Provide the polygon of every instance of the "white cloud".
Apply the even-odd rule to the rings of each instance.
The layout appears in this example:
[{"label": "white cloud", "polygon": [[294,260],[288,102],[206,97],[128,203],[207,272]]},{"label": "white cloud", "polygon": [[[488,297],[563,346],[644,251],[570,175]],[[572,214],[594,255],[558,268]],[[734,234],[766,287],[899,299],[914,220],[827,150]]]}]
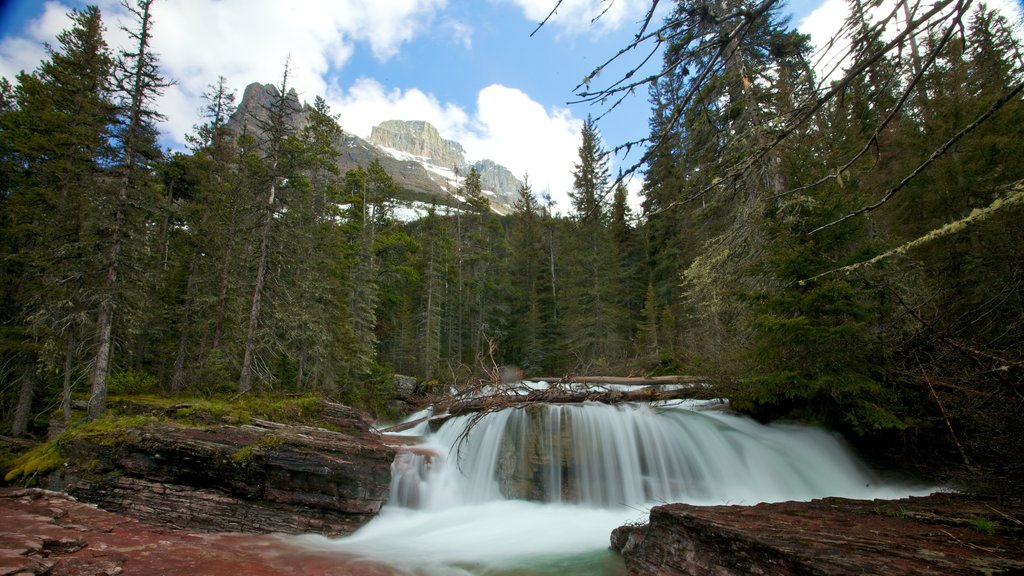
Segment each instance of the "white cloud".
[{"label": "white cloud", "polygon": [[451,134],[459,131],[469,123],[469,117],[465,111],[453,104],[443,104],[433,96],[417,89],[401,90],[396,88],[388,89],[374,79],[360,78],[346,91],[336,86],[329,90],[327,100],[333,112],[340,115],[340,123],[344,131],[363,137],[368,137],[372,127],[385,120],[393,119],[402,120],[423,120],[431,123],[443,134]]},{"label": "white cloud", "polygon": [[[365,44],[380,61],[394,56],[401,46],[432,25],[435,14],[446,5],[447,0],[388,0],[386,8],[377,0],[306,0],[302,2],[282,2],[278,0],[178,0],[153,3],[154,32],[152,49],[159,54],[162,73],[176,82],[157,105],[169,120],[163,128],[168,137],[180,143],[198,117],[203,92],[222,75],[240,92],[248,81],[279,82],[286,60],[292,63],[290,83],[306,100],[327,91],[326,77],[347,63],[357,44]],[[7,38],[0,46],[0,73],[11,78],[19,69],[34,70],[45,53],[42,42],[53,42],[57,32],[68,27],[68,6],[48,1],[42,16],[29,24],[22,38]],[[107,41],[114,48],[122,47],[127,40],[120,24],[134,26],[116,0],[100,0],[99,5],[108,29]]]},{"label": "white cloud", "polygon": [[434,125],[443,137],[461,142],[469,160],[489,158],[504,165],[519,177],[528,173],[535,193],[549,192],[563,211],[568,210],[568,193],[572,184],[571,172],[577,157],[581,120],[574,118],[567,109],[557,108],[548,110],[520,90],[499,85],[487,86],[478,93],[476,110],[471,114],[451,103],[443,103],[433,96],[416,89],[387,89],[374,79],[358,79],[347,91],[331,90],[329,99],[332,110],[340,115],[340,123],[347,132],[366,137],[373,126],[385,120],[425,120]]},{"label": "white cloud", "polygon": [[520,90],[499,85],[490,85],[479,93],[473,125],[458,139],[467,147],[467,153],[477,159],[490,158],[503,164],[519,177],[528,172],[535,193],[549,192],[560,208],[568,210],[568,193],[572,186],[572,171],[574,163],[578,161],[579,134],[583,121],[573,117],[569,110],[562,108],[546,109]]},{"label": "white cloud", "polygon": [[[844,67],[850,64],[848,52],[851,44],[848,36],[838,37],[849,13],[849,7],[846,0],[824,0],[819,6],[800,21],[798,27],[798,31],[810,35],[813,44],[817,49],[813,63],[821,78],[820,82],[824,85],[838,77]],[[895,25],[887,25],[883,39],[890,39],[906,28],[906,19],[895,0],[883,0],[880,4],[867,12],[868,21],[874,23],[893,12],[896,16]],[[1006,17],[1015,28],[1018,38],[1024,40],[1024,34],[1020,25],[1022,17],[1022,6],[1017,0],[986,0],[985,5],[990,9],[996,10]],[[956,8],[954,4],[942,11],[934,17],[935,21],[950,20],[950,16]],[[935,3],[914,4],[915,17],[932,9]],[[969,10],[972,14],[977,8],[977,4]]]},{"label": "white cloud", "polygon": [[[570,34],[594,33],[595,29],[599,32],[618,30],[624,26],[633,25],[645,15],[650,6],[650,0],[563,0],[547,24]],[[557,0],[505,0],[518,6],[523,12],[526,18],[539,22],[543,21],[557,4]]]},{"label": "white cloud", "polygon": [[69,25],[70,21],[67,17],[68,8],[56,2],[50,1],[44,5],[43,14],[27,26],[24,35],[20,37],[7,37],[0,44],[0,75],[13,81],[17,74],[22,71],[31,72],[37,68],[41,60],[47,56],[44,43],[53,44],[57,34]]}]

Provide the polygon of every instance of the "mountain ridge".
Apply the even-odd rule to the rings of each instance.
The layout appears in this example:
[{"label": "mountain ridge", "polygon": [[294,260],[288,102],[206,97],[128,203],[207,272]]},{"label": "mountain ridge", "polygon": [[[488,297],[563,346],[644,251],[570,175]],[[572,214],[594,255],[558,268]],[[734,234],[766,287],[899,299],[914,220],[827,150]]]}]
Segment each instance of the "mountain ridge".
[{"label": "mountain ridge", "polygon": [[[358,167],[366,167],[376,158],[402,192],[404,201],[444,205],[456,208],[465,207],[458,191],[463,179],[471,168],[476,168],[481,177],[482,187],[495,212],[506,214],[511,212],[521,181],[506,167],[488,159],[470,163],[465,159],[465,149],[459,142],[442,138],[436,127],[423,120],[387,120],[373,127],[370,137],[365,139],[345,131],[343,117],[340,122],[344,133],[335,143],[338,153],[337,166],[343,172]],[[244,91],[242,100],[228,123],[237,130],[259,131],[261,111],[279,94],[276,86],[270,84],[252,83]],[[310,108],[308,104],[300,103],[298,96],[291,90],[287,99],[295,108],[292,118],[297,129],[304,125]]]}]

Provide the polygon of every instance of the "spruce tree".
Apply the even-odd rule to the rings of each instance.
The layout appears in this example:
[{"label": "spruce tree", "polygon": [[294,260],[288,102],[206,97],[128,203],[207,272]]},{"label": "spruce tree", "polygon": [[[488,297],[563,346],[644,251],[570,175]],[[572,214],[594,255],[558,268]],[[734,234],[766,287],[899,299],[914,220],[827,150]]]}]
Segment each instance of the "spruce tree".
[{"label": "spruce tree", "polygon": [[[20,74],[13,89],[5,82],[5,108],[0,116],[0,143],[4,164],[3,234],[3,276],[6,280],[2,301],[5,330],[4,348],[16,348],[25,365],[23,383],[39,381],[33,376],[37,362],[63,376],[62,408],[66,420],[70,415],[71,382],[77,375],[77,351],[85,333],[98,279],[90,272],[97,267],[94,248],[102,195],[109,179],[104,177],[105,167],[111,163],[109,143],[115,110],[111,100],[112,58],[103,39],[103,26],[98,8],[90,7],[68,13],[73,26],[57,36],[57,46],[34,74]],[[30,394],[33,389],[23,386],[23,391]]]},{"label": "spruce tree", "polygon": [[135,17],[137,28],[125,30],[135,43],[130,50],[123,51],[117,60],[114,77],[118,108],[118,121],[115,134],[116,150],[115,180],[108,221],[109,241],[105,249],[104,275],[95,325],[94,355],[90,377],[89,418],[95,418],[106,410],[107,382],[111,354],[115,303],[125,291],[124,283],[119,283],[119,275],[123,269],[125,243],[140,216],[132,213],[132,202],[145,206],[154,163],[159,157],[154,123],[163,117],[152,108],[155,99],[168,84],[160,74],[156,57],[151,51],[152,29],[152,0],[137,0],[135,6],[126,2],[122,5]]}]

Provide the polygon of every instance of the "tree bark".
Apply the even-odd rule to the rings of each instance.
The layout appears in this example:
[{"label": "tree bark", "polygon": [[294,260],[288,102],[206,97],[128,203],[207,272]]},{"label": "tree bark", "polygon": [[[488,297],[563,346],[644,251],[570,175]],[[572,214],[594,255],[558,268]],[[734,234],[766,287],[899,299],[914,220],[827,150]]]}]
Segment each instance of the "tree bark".
[{"label": "tree bark", "polygon": [[34,358],[29,358],[26,363],[22,378],[17,407],[15,413],[11,429],[11,435],[16,438],[24,436],[27,432],[29,419],[34,391],[34,381],[35,365]]},{"label": "tree bark", "polygon": [[63,419],[65,424],[69,423],[71,418],[71,378],[73,357],[74,343],[73,331],[69,329],[67,337],[65,355],[63,374],[63,383],[61,401],[61,407]]},{"label": "tree bark", "polygon": [[117,282],[120,250],[121,246],[121,230],[124,218],[124,205],[127,201],[127,184],[125,184],[119,195],[115,219],[114,236],[108,257],[107,270],[104,283],[104,294],[100,304],[96,322],[95,353],[93,367],[90,377],[90,395],[87,412],[88,418],[95,418],[103,414],[106,408],[107,388],[107,377],[111,348],[111,337],[114,306],[114,293]]},{"label": "tree bark", "polygon": [[239,382],[239,393],[245,393],[252,389],[252,371],[256,334],[258,328],[262,297],[269,257],[269,249],[271,232],[273,220],[273,207],[276,190],[276,182],[272,182],[269,189],[266,219],[264,223],[261,235],[260,255],[249,320],[248,332]]}]

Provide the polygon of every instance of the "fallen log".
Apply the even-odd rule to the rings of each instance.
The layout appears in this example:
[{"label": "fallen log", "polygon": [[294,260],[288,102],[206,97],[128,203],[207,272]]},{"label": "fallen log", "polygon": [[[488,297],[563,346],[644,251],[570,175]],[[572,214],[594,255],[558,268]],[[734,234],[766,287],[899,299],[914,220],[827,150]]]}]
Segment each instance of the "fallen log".
[{"label": "fallen log", "polygon": [[593,384],[635,386],[668,385],[677,384],[701,384],[707,382],[707,378],[698,376],[669,375],[667,376],[635,377],[607,376],[540,376],[527,378],[526,381],[537,382],[556,382],[562,384]]},{"label": "fallen log", "polygon": [[707,399],[709,395],[701,388],[689,388],[664,390],[651,386],[633,390],[574,390],[559,388],[552,388],[544,390],[533,390],[523,394],[508,394],[458,400],[447,406],[448,416],[458,416],[470,413],[523,406],[536,403],[559,404],[568,404],[588,402],[611,404],[634,402],[652,402],[685,399]]}]

